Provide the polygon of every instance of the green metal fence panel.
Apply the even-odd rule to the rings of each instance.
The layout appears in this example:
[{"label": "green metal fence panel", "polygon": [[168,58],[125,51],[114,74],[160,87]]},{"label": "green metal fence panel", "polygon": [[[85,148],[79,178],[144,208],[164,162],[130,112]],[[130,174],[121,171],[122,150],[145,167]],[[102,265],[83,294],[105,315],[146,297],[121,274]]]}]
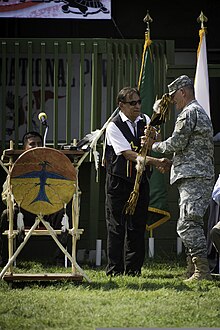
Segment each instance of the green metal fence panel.
[{"label": "green metal fence panel", "polygon": [[91,116],[90,127],[90,131],[94,131],[97,126],[97,97],[96,97],[98,89],[98,46],[97,42],[94,42],[93,46],[92,59],[92,75],[91,98]]},{"label": "green metal fence panel", "polygon": [[112,110],[112,101],[111,103],[112,97],[112,79],[113,75],[112,70],[113,61],[112,46],[109,42],[107,45],[107,49],[105,71],[106,75],[105,73],[103,80],[106,81],[106,118],[109,118],[111,114]]},{"label": "green metal fence panel", "polygon": [[67,60],[66,67],[67,77],[66,96],[67,94],[66,101],[66,141],[69,145],[71,141],[71,78],[72,64],[73,60],[72,57],[72,42],[67,42]]},{"label": "green metal fence panel", "polygon": [[15,109],[14,107],[15,115],[15,123],[14,127],[15,131],[15,147],[17,150],[18,146],[18,137],[19,119],[19,80],[20,82],[19,75],[19,42],[15,43]]},{"label": "green metal fence panel", "polygon": [[45,93],[46,75],[46,44],[45,42],[41,42],[40,47],[41,58],[40,65],[40,75],[41,93],[40,97],[41,103],[41,108],[42,112],[45,112],[45,96],[44,98]]},{"label": "green metal fence panel", "polygon": [[79,139],[82,139],[84,132],[84,93],[85,95],[84,90],[85,77],[84,73],[85,67],[85,44],[86,43],[82,42],[80,44],[80,64],[79,62],[80,68],[80,72],[79,85],[80,89],[79,98],[80,103],[79,104],[79,125],[80,129],[79,134]]},{"label": "green metal fence panel", "polygon": [[53,124],[53,144],[56,149],[58,146],[58,72],[59,58],[58,60],[59,52],[59,44],[60,43],[56,42],[54,44],[54,104],[53,113],[54,117]]},{"label": "green metal fence panel", "polygon": [[[1,149],[5,149],[11,139],[15,142],[16,149],[20,145],[23,134],[28,130],[37,130],[43,133],[43,129],[38,119],[38,113],[45,112],[48,116],[49,131],[46,142],[57,149],[62,144],[71,143],[72,139],[80,139],[85,135],[102,126],[107,120],[116,106],[116,95],[124,85],[137,86],[142,56],[144,40],[132,39],[127,40],[111,39],[44,39],[36,38],[34,39],[2,39],[0,52],[1,76],[0,92],[1,98],[1,121],[0,125],[1,133]],[[152,43],[156,62],[156,88],[160,95],[165,88],[166,72],[166,42],[162,41]]]},{"label": "green metal fence panel", "polygon": [[27,61],[27,97],[28,101],[27,106],[27,131],[29,131],[33,130],[32,117],[32,95],[33,81],[32,83],[33,75],[33,61],[32,63],[33,57],[33,48],[32,50],[33,43],[32,41],[28,41],[28,45],[27,54],[28,54]]}]

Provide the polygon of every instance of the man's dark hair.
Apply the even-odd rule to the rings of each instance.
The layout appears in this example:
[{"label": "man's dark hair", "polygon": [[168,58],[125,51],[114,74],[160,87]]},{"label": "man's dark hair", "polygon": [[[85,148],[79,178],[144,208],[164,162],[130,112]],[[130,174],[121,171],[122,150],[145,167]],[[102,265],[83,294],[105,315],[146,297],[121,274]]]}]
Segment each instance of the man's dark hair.
[{"label": "man's dark hair", "polygon": [[117,105],[119,102],[123,102],[125,101],[127,96],[130,97],[134,94],[137,94],[140,98],[140,92],[137,88],[133,87],[125,87],[121,89],[118,94],[116,99]]},{"label": "man's dark hair", "polygon": [[22,139],[22,143],[24,147],[26,143],[29,138],[34,137],[39,137],[41,140],[43,146],[43,139],[40,133],[39,133],[35,131],[29,131],[31,132],[26,132],[23,137]]}]

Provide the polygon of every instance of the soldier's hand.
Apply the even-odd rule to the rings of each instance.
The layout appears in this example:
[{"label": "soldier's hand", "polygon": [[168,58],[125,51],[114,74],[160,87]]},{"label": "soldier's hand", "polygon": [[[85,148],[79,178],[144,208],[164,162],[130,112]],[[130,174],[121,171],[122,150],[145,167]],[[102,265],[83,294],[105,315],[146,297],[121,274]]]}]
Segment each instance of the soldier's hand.
[{"label": "soldier's hand", "polygon": [[172,161],[169,159],[165,158],[162,158],[158,159],[158,165],[157,163],[156,167],[160,173],[164,173],[169,172],[172,164]]}]

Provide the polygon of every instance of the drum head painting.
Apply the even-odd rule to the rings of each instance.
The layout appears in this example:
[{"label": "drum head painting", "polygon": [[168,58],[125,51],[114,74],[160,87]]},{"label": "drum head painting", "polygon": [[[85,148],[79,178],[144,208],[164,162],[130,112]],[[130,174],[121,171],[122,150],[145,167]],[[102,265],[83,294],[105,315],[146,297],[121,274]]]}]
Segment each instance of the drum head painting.
[{"label": "drum head painting", "polygon": [[72,198],[76,187],[76,171],[70,160],[61,152],[55,149],[44,147],[40,147],[25,151],[16,161],[13,166],[10,177],[12,190],[15,200],[20,207],[36,215],[48,215],[56,212],[62,209]]}]

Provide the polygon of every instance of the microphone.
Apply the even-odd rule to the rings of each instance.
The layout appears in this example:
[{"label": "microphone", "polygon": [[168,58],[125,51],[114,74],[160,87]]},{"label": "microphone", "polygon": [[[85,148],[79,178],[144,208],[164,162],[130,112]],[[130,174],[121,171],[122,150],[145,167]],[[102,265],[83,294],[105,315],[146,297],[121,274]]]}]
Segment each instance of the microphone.
[{"label": "microphone", "polygon": [[42,112],[38,114],[38,118],[40,121],[42,125],[48,126],[47,121],[47,117],[46,113]]}]

